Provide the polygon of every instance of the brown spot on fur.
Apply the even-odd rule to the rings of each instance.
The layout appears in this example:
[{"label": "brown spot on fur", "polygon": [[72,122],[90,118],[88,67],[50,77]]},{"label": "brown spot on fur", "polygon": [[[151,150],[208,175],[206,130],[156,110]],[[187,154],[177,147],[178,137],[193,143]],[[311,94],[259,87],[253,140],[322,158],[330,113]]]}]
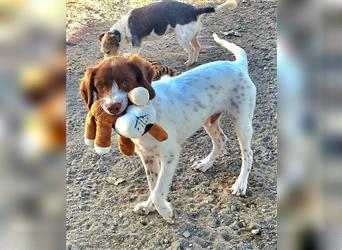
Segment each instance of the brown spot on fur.
[{"label": "brown spot on fur", "polygon": [[220,117],[221,113],[217,113],[213,114],[213,115],[209,117],[209,124],[211,125],[216,122],[216,120]]}]

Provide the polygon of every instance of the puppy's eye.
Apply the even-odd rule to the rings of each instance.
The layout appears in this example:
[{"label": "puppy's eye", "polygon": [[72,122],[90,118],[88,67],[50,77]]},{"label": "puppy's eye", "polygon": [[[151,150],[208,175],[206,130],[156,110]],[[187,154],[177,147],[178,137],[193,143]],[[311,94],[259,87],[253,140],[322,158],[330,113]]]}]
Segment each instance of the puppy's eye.
[{"label": "puppy's eye", "polygon": [[104,84],[100,83],[101,84],[97,84],[97,88],[99,89],[103,89],[104,88]]},{"label": "puppy's eye", "polygon": [[121,86],[123,89],[127,89],[128,85],[126,81],[125,81],[123,82],[122,82]]}]

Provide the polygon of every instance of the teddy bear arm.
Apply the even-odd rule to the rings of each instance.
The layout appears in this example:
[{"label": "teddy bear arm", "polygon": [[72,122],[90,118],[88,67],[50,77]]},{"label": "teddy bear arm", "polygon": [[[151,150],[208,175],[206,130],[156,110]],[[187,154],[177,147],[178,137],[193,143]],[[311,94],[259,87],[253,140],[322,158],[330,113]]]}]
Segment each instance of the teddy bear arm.
[{"label": "teddy bear arm", "polygon": [[160,141],[164,141],[168,139],[168,135],[166,131],[163,128],[156,124],[153,124],[151,128],[148,131],[149,134],[153,136],[156,140]]}]

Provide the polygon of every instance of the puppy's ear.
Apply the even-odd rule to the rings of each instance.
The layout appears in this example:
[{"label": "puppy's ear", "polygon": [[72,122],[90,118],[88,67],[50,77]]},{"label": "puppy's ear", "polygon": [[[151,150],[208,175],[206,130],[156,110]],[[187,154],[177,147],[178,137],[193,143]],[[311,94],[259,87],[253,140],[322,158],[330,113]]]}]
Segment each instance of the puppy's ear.
[{"label": "puppy's ear", "polygon": [[98,38],[101,42],[102,40],[102,39],[105,34],[106,33],[101,33],[103,34],[98,35]]},{"label": "puppy's ear", "polygon": [[136,74],[137,78],[138,86],[144,87],[149,91],[150,99],[150,100],[154,98],[156,94],[154,90],[151,85],[153,76],[154,75],[154,71],[151,64],[137,55],[133,55],[129,57],[129,59],[130,63],[135,66],[136,70]]},{"label": "puppy's ear", "polygon": [[93,103],[94,99],[94,82],[95,68],[87,68],[83,78],[80,81],[79,89],[79,93],[85,104],[87,109],[87,111],[89,111]]}]

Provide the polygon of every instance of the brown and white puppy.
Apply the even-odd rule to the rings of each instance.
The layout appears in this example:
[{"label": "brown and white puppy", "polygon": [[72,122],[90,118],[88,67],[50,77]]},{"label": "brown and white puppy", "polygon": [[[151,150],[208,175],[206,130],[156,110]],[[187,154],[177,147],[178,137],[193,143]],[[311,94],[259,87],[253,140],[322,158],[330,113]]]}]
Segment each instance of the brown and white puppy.
[{"label": "brown and white puppy", "polygon": [[185,64],[189,66],[197,62],[201,47],[198,41],[198,37],[202,25],[200,19],[201,15],[214,12],[219,11],[225,8],[231,9],[237,7],[239,0],[228,0],[222,4],[214,7],[197,8],[189,4],[175,1],[164,1],[150,4],[144,7],[131,10],[112,26],[108,32],[98,35],[101,42],[101,50],[105,57],[118,54],[120,47],[126,44],[131,44],[133,47],[131,53],[139,53],[143,41],[155,40],[170,32],[175,32],[177,40],[181,46],[188,54],[188,59]]},{"label": "brown and white puppy", "polygon": [[95,67],[87,68],[87,69],[83,78],[80,82],[80,95],[89,111],[94,100],[94,92],[96,97],[101,100],[101,106],[107,113],[119,116],[124,113],[129,103],[127,96],[127,93],[131,90],[137,87],[145,87],[149,92],[151,100],[156,96],[151,84],[154,72],[150,63],[136,55],[128,57],[111,57],[102,61]]}]

